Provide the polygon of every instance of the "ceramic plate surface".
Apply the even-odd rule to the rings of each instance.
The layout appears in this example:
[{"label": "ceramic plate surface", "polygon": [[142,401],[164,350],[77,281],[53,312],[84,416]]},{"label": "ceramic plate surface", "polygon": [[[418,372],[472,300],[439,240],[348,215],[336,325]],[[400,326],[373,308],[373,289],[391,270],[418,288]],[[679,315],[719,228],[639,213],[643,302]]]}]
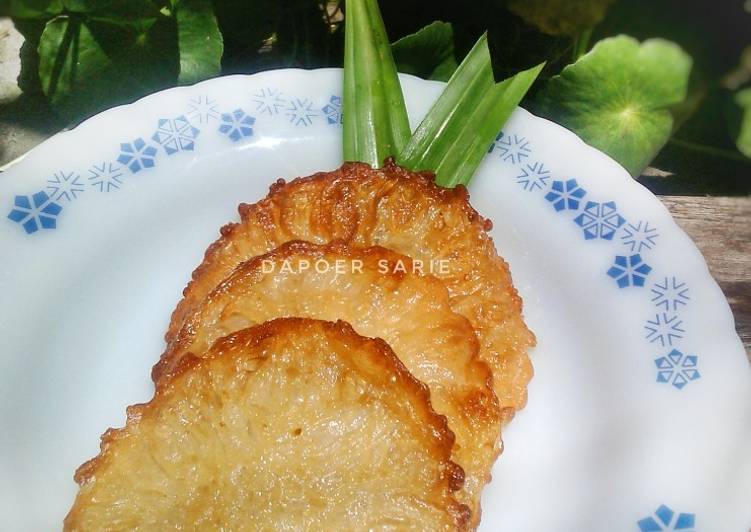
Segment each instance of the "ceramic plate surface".
[{"label": "ceramic plate surface", "polygon": [[[492,234],[501,255],[507,259],[524,302],[526,320],[538,338],[528,404],[504,432],[505,449],[483,498],[483,531],[748,531],[751,526],[751,371],[728,306],[696,248],[653,195],[632,180],[620,166],[561,127],[518,109],[492,146],[470,189],[474,207],[495,223]],[[152,391],[149,370],[163,350],[162,336],[181,291],[222,224],[237,219],[236,205],[261,199],[273,181],[336,168],[341,162],[341,70],[280,70],[249,76],[230,76],[154,94],[133,104],[109,110],[42,144],[0,176],[0,524],[2,530],[58,530],[77,490],[71,476],[78,465],[98,452],[99,435],[108,427],[123,425],[125,406],[150,399]],[[414,127],[443,86],[405,75],[402,79]]]}]

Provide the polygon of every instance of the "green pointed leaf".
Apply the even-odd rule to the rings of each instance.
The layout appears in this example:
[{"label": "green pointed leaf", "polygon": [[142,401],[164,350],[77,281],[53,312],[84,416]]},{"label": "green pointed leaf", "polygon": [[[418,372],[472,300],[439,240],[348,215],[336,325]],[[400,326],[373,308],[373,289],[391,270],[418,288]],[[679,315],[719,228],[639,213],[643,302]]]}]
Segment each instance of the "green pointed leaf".
[{"label": "green pointed leaf", "polygon": [[632,175],[638,176],[670,138],[675,123],[670,108],[684,102],[693,60],[676,44],[660,39],[651,39],[640,43],[627,35],[602,40],[589,52],[549,81],[537,96],[535,112],[572,130],[586,142],[609,155],[624,166]]},{"label": "green pointed leaf", "polygon": [[68,119],[76,119],[113,105],[126,102],[164,87],[172,85],[177,77],[177,57],[174,21],[170,19],[156,20],[150,24],[144,22],[134,26],[87,19],[82,16],[60,16],[47,23],[40,40],[39,49],[40,60],[39,71],[42,87],[48,99],[55,109]]},{"label": "green pointed leaf", "polygon": [[395,61],[399,72],[411,74],[427,79],[447,81],[456,69],[458,65],[454,53],[454,40],[453,29],[450,23],[435,21],[413,34],[408,35],[394,42],[391,46]]},{"label": "green pointed leaf", "polygon": [[572,37],[576,36],[581,32],[596,26],[604,17],[613,0],[510,0],[508,4],[509,10],[518,15],[526,22],[536,27],[544,33],[552,35],[567,35]]},{"label": "green pointed leaf", "polygon": [[543,65],[522,72],[496,85],[494,81],[487,38],[484,34],[462,62],[439,97],[416,130],[398,158],[399,163],[413,170],[429,169],[436,173],[436,182],[444,186],[451,186],[468,183],[487,152],[488,147],[539,74]]},{"label": "green pointed leaf", "polygon": [[348,0],[346,8],[343,107],[343,156],[346,161],[362,161],[377,167],[381,165],[386,157],[394,155],[399,152],[409,138],[410,130],[405,104],[390,47],[376,0]]},{"label": "green pointed leaf", "polygon": [[181,0],[174,7],[177,21],[178,37],[178,45],[180,60],[180,69],[178,81],[181,84],[190,84],[219,74],[221,70],[221,61],[223,50],[223,40],[217,24],[217,20],[214,14],[211,0]]}]

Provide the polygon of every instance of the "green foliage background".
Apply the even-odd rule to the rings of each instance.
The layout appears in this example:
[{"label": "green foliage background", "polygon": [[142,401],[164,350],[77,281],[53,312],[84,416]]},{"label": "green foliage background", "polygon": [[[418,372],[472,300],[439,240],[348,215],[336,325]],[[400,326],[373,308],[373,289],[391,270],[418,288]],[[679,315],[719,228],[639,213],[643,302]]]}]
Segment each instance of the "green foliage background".
[{"label": "green foliage background", "polygon": [[[445,81],[480,35],[487,29],[496,79],[503,79],[546,60],[546,68],[522,105],[577,132],[584,140],[610,154],[637,177],[648,164],[675,175],[639,178],[657,192],[751,194],[751,13],[745,0],[486,0],[447,3],[398,0],[381,0],[380,5],[400,71]],[[0,16],[10,16],[26,40],[22,53],[22,106],[48,106],[57,128],[74,124],[101,110],[163,88],[229,73],[250,73],[271,68],[294,67],[313,68],[342,65],[345,3],[327,0],[0,0]]]}]

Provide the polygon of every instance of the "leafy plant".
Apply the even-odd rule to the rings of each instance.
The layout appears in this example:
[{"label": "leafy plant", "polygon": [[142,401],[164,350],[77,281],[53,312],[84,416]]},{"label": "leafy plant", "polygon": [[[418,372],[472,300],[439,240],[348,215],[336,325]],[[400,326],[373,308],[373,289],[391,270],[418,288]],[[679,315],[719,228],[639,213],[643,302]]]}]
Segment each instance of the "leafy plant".
[{"label": "leafy plant", "polygon": [[[650,163],[678,176],[660,181],[645,178],[655,190],[751,192],[751,160],[749,150],[749,87],[751,83],[751,49],[742,57],[743,47],[751,44],[742,24],[751,22],[751,14],[735,3],[716,4],[711,11],[677,0],[478,0],[460,5],[444,3],[406,3],[400,0],[379,0],[398,70],[431,79],[448,80],[484,30],[488,31],[487,47],[493,62],[493,79],[504,79],[543,61],[547,63],[521,104],[560,123],[610,155],[636,176]],[[226,73],[253,72],[270,68],[343,66],[346,3],[342,0],[6,0],[0,3],[0,16],[10,16],[25,38],[19,83],[26,99],[37,94],[67,123],[76,122],[104,108],[126,102],[159,89]],[[416,140],[404,141],[403,162],[417,165],[434,161],[417,161],[408,153]],[[439,129],[426,123],[419,131],[423,144]],[[399,138],[404,137],[403,119],[393,121]],[[349,0],[351,9],[361,0]]]},{"label": "leafy plant", "polygon": [[23,2],[15,0],[10,7],[10,14],[25,22],[45,22],[38,37],[38,82],[47,99],[61,115],[73,121],[102,107],[122,102],[157,89],[180,83],[190,83],[221,73],[222,38],[210,0],[170,0],[162,5],[146,0],[60,0]]},{"label": "leafy plant", "polygon": [[[400,164],[414,170],[432,170],[435,174],[437,183],[449,187],[468,183],[487,152],[487,148],[537,77],[543,65],[516,75],[501,83],[495,84],[486,35],[482,36],[452,75],[443,91],[411,137],[406,107],[391,49],[376,0],[349,0],[345,40],[343,126],[343,154],[345,160],[358,160],[379,167],[387,155],[395,157]],[[401,41],[403,49],[425,50],[437,40],[445,42],[450,26],[433,23],[416,34]],[[432,55],[437,68],[446,68],[447,55],[440,53]],[[399,41],[393,47],[400,48]]]}]

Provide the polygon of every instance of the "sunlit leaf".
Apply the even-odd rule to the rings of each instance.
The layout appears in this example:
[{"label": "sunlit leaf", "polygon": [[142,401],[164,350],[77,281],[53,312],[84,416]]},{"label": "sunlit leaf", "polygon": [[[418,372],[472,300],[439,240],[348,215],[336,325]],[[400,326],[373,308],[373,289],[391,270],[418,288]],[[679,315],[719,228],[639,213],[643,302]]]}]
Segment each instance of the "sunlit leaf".
[{"label": "sunlit leaf", "polygon": [[180,69],[178,81],[181,84],[190,84],[219,74],[221,70],[221,61],[223,50],[223,40],[217,24],[217,20],[214,14],[211,0],[180,0],[174,7],[177,22]]},{"label": "sunlit leaf", "polygon": [[649,163],[670,138],[675,123],[670,108],[681,103],[686,97],[692,60],[678,45],[661,39],[651,39],[641,43],[630,37],[619,36],[601,41],[588,53],[550,80],[538,95],[535,107],[536,112],[561,124],[575,132],[588,143],[606,153],[619,162],[633,175],[638,175]]}]

